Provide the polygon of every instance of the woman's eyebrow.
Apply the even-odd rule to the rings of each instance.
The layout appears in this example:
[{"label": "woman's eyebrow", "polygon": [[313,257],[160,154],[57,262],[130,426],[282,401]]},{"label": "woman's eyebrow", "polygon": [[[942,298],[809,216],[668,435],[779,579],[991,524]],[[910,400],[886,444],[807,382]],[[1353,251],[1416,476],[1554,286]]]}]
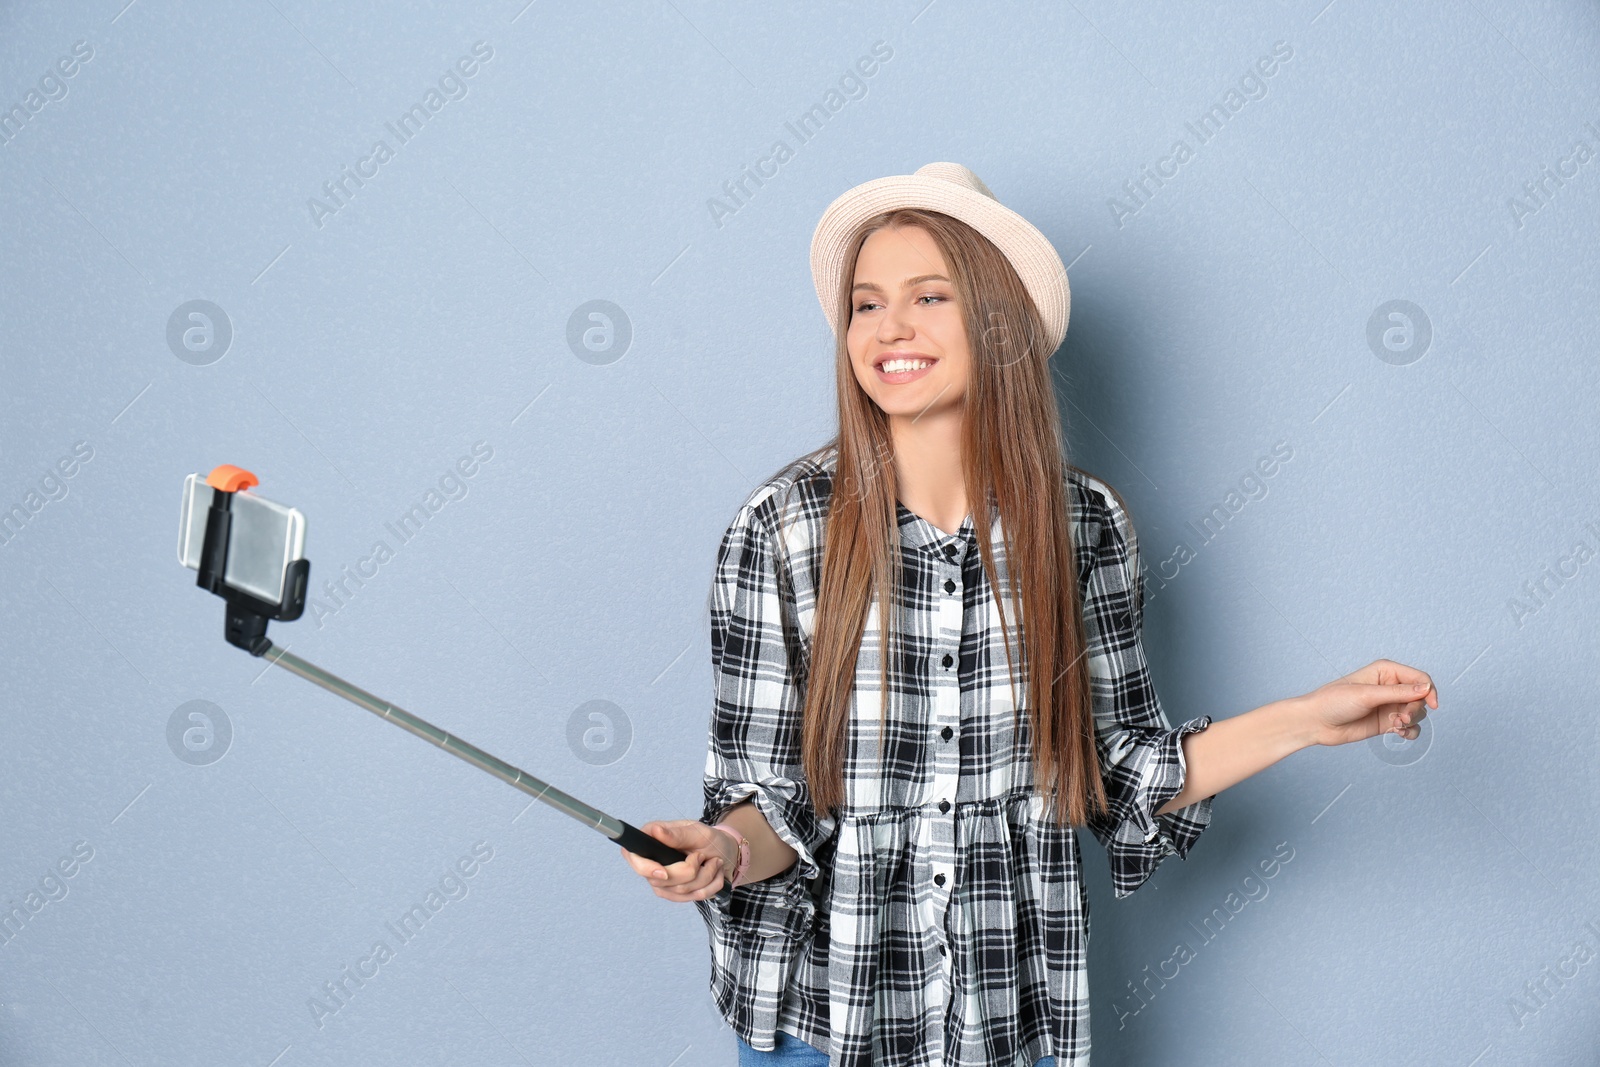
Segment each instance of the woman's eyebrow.
[{"label": "woman's eyebrow", "polygon": [[[902,288],[907,288],[924,282],[933,280],[949,282],[948,278],[940,274],[935,273],[920,275],[906,279],[902,284]],[[853,287],[852,292],[865,289],[883,293],[882,287],[873,282],[858,282]]]}]

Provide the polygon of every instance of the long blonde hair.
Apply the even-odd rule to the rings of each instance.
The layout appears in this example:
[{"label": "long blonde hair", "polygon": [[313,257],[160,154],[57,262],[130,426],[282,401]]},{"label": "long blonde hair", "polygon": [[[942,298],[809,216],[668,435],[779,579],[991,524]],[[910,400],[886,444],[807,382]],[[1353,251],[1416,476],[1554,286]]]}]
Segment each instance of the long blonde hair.
[{"label": "long blonde hair", "polygon": [[842,807],[850,699],[869,607],[876,592],[884,633],[880,683],[887,699],[888,637],[897,614],[900,565],[896,483],[888,418],[857,382],[847,346],[856,262],[866,237],[882,227],[917,226],[927,231],[944,255],[963,315],[972,359],[962,431],[963,475],[979,551],[1000,615],[1015,710],[1018,659],[1012,656],[1012,628],[1006,625],[990,537],[991,505],[1001,517],[1011,602],[1022,612],[1016,626],[1018,652],[1026,645],[1029,728],[1035,785],[1054,819],[1076,825],[1108,807],[1096,752],[1083,624],[1065,479],[1064,441],[1048,368],[1044,325],[1035,303],[1008,260],[990,241],[962,221],[932,210],[898,209],[864,221],[849,244],[838,296],[841,328],[835,344],[839,433],[810,456],[838,449],[802,717],[802,761],[815,808],[824,816]]}]

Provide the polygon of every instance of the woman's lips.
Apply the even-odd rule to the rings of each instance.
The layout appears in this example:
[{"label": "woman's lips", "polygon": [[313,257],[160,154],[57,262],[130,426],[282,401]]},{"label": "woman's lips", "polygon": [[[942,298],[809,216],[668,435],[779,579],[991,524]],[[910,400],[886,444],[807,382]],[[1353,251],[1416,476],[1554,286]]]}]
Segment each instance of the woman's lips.
[{"label": "woman's lips", "polygon": [[875,365],[874,369],[880,381],[891,384],[902,384],[917,380],[931,371],[936,364],[937,360],[928,362],[923,368],[893,373],[886,372],[881,364]]}]

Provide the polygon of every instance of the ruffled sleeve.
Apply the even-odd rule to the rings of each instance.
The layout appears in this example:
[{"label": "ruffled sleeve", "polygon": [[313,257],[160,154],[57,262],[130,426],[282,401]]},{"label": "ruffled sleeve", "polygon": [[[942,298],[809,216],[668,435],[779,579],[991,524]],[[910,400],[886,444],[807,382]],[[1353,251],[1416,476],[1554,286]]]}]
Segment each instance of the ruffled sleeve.
[{"label": "ruffled sleeve", "polygon": [[714,995],[739,1032],[757,1048],[771,1049],[784,987],[798,942],[808,934],[815,908],[808,881],[819,874],[819,853],[832,838],[835,821],[817,817],[802,768],[801,722],[807,661],[792,587],[758,505],[747,502],[728,529],[720,546],[709,598],[714,698],[704,782],[703,822],[716,823],[729,808],[750,798],[776,833],[796,851],[799,860],[786,871],[767,880],[723,891],[698,905],[712,933]]},{"label": "ruffled sleeve", "polygon": [[1169,854],[1185,858],[1211,819],[1213,796],[1164,815],[1153,814],[1182,790],[1187,772],[1181,738],[1210,726],[1211,716],[1201,714],[1172,729],[1160,704],[1149,673],[1142,643],[1143,591],[1136,532],[1114,492],[1106,492],[1106,508],[1083,596],[1088,661],[1098,752],[1110,810],[1091,817],[1087,825],[1106,850],[1116,898],[1126,897],[1142,885]]}]

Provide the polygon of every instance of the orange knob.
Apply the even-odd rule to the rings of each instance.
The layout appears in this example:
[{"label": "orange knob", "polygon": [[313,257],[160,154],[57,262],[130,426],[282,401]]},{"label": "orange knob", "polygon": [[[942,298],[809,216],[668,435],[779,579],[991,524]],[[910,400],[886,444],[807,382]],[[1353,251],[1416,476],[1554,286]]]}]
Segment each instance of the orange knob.
[{"label": "orange knob", "polygon": [[258,485],[258,479],[253,473],[231,464],[225,464],[215,467],[206,478],[207,484],[216,490],[232,492]]}]

